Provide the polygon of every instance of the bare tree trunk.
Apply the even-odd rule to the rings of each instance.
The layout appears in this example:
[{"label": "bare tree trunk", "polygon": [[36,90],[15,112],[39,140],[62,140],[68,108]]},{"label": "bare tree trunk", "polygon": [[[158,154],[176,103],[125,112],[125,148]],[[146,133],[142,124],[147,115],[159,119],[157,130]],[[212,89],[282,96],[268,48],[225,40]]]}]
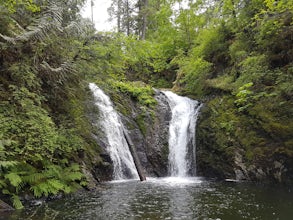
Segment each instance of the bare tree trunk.
[{"label": "bare tree trunk", "polygon": [[127,0],[126,3],[126,8],[127,22],[127,36],[131,35],[130,34],[130,14],[129,9],[130,11],[129,5],[129,1]]},{"label": "bare tree trunk", "polygon": [[91,19],[92,23],[94,23],[93,14],[93,9],[94,5],[93,0],[91,0]]},{"label": "bare tree trunk", "polygon": [[122,0],[118,0],[117,11],[117,24],[118,32],[119,32],[123,31],[121,29],[121,16],[122,4]]},{"label": "bare tree trunk", "polygon": [[0,201],[0,211],[2,211],[15,210],[13,208],[6,203],[1,200]]},{"label": "bare tree trunk", "polygon": [[147,22],[148,22],[147,20],[148,14],[147,10],[148,12],[148,0],[143,0],[142,15],[143,13],[143,21],[141,35],[141,39],[144,40],[145,40],[147,27]]},{"label": "bare tree trunk", "polygon": [[137,154],[133,144],[128,134],[124,131],[123,130],[124,135],[129,147],[129,149],[131,153],[137,170],[140,180],[141,181],[145,181],[146,179],[145,173],[143,169]]}]

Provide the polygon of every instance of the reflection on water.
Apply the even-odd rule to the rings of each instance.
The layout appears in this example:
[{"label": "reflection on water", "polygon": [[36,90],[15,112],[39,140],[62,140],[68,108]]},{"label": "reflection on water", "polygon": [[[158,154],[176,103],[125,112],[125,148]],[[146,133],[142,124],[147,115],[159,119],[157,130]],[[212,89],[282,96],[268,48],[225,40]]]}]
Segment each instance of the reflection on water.
[{"label": "reflection on water", "polygon": [[268,220],[275,219],[283,220],[292,219],[293,213],[293,192],[288,188],[255,185],[246,183],[222,182],[207,181],[199,178],[150,178],[145,182],[140,182],[136,180],[111,182],[103,184],[103,189],[95,192],[81,192],[59,200],[51,201],[38,207],[28,207],[22,211],[16,211],[12,213],[0,213],[0,219],[15,220],[13,219],[37,220],[44,219],[53,220],[82,219],[94,220],[131,219],[135,220],[148,219],[153,220],[166,219],[211,220],[220,219],[224,220],[253,219]]}]

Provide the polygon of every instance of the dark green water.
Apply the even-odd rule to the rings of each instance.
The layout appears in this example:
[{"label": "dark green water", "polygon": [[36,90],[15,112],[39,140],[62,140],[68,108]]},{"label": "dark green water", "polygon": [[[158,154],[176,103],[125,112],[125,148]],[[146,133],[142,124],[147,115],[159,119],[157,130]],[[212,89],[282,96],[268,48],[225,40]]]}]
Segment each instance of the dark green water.
[{"label": "dark green water", "polygon": [[275,219],[284,220],[289,220],[293,219],[293,189],[289,187],[271,186],[267,186],[244,183],[226,182],[217,182],[202,180],[197,178],[189,179],[184,179],[165,178],[161,179],[149,179],[145,182],[140,182],[135,180],[105,183],[101,190],[93,192],[81,192],[58,200],[50,201],[39,206],[32,207],[28,207],[24,210],[10,213],[0,213],[0,219],[10,220],[14,219],[37,220],[43,219],[52,220],[77,220],[81,219],[98,220],[107,220],[132,219],[136,220],[145,219],[155,220],[162,219],[185,219],[192,220],[196,219],[217,220],[228,220],[251,219],[271,220]]}]

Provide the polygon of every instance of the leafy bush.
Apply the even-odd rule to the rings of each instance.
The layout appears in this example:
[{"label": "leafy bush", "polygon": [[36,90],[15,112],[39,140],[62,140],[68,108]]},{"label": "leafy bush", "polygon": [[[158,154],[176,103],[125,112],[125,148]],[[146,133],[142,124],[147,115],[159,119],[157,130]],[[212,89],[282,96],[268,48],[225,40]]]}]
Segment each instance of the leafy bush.
[{"label": "leafy bush", "polygon": [[199,95],[202,95],[203,89],[205,84],[205,80],[206,80],[211,70],[212,64],[208,62],[201,58],[195,58],[191,57],[188,59],[184,59],[180,61],[179,62],[180,69],[176,80],[175,85],[184,87],[188,93]]},{"label": "leafy bush", "polygon": [[154,91],[152,87],[141,82],[120,82],[115,81],[114,83],[113,81],[113,87],[117,89],[121,92],[129,95],[136,100],[142,105],[149,107],[154,107],[157,103],[153,96],[154,95]]},{"label": "leafy bush", "polygon": [[48,115],[48,112],[40,106],[40,97],[36,94],[23,87],[18,88],[14,86],[10,86],[12,96],[10,102],[1,101],[0,128],[1,132],[0,141],[0,186],[3,194],[11,195],[13,199],[13,203],[16,208],[23,208],[18,196],[26,187],[30,189],[36,197],[52,195],[62,192],[67,193],[73,191],[78,185],[76,181],[81,181],[83,176],[78,165],[70,165],[66,159],[69,158],[71,153],[76,152],[81,148],[81,141],[69,130],[63,131],[57,128],[52,120]]}]

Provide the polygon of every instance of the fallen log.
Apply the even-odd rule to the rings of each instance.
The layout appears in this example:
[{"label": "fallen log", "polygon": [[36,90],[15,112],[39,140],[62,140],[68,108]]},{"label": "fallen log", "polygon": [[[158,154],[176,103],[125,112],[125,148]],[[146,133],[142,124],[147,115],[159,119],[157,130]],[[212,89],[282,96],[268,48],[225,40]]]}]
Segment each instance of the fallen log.
[{"label": "fallen log", "polygon": [[133,143],[128,134],[124,129],[123,131],[124,135],[129,147],[130,152],[132,155],[136,169],[138,173],[140,180],[141,181],[145,181],[146,179],[145,172],[144,172],[141,164],[135,149]]},{"label": "fallen log", "polygon": [[14,208],[13,208],[9,205],[0,199],[0,211],[5,211],[14,210]]}]

